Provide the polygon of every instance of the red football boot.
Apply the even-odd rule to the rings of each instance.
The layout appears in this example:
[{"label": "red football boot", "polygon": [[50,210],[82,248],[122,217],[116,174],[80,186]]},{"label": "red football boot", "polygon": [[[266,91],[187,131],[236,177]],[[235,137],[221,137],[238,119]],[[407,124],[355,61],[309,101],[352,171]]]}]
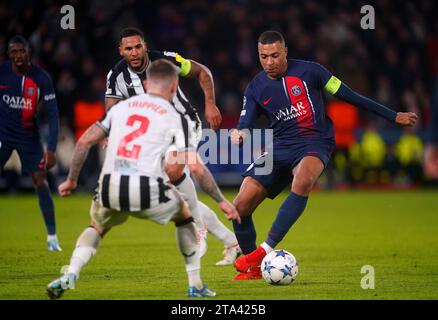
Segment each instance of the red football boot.
[{"label": "red football boot", "polygon": [[266,255],[266,252],[260,245],[257,249],[250,253],[246,255],[244,255],[235,260],[234,265],[234,266],[239,272],[246,273],[257,271],[260,271],[260,266],[263,259]]},{"label": "red football boot", "polygon": [[248,272],[242,272],[233,278],[233,280],[257,280],[262,278],[262,276],[260,268],[256,269],[255,269]]}]

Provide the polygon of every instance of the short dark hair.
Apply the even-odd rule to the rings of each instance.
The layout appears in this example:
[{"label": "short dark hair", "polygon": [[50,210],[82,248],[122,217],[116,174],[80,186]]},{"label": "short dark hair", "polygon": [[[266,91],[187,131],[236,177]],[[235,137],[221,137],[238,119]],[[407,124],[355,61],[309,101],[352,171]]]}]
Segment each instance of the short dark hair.
[{"label": "short dark hair", "polygon": [[280,32],[273,30],[269,30],[264,32],[259,36],[258,41],[259,43],[264,44],[270,44],[274,43],[278,41],[282,44],[285,45],[285,42],[284,38]]},{"label": "short dark hair", "polygon": [[144,35],[142,31],[141,32],[138,28],[130,27],[128,28],[126,28],[121,31],[119,37],[119,43],[121,43],[123,38],[137,35],[144,39]]},{"label": "short dark hair", "polygon": [[170,62],[164,59],[160,59],[153,61],[149,67],[147,69],[147,79],[151,81],[156,81],[171,82],[169,81],[175,78],[178,78],[178,73],[176,67]]},{"label": "short dark hair", "polygon": [[29,44],[28,42],[23,36],[19,35],[16,35],[10,39],[8,43],[8,48],[13,44],[21,44],[25,46],[27,48],[29,48]]}]

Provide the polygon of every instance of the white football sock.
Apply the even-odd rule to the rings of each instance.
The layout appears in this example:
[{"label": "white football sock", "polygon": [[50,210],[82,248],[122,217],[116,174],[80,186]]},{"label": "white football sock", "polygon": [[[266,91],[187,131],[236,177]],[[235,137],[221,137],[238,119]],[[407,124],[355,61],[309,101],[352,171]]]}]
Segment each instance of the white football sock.
[{"label": "white football sock", "polygon": [[268,254],[273,251],[274,251],[274,248],[270,247],[266,242],[263,242],[261,245],[261,246],[266,252],[266,254]]},{"label": "white football sock", "polygon": [[87,227],[82,233],[77,240],[76,247],[73,252],[67,272],[70,273],[74,273],[78,279],[81,270],[84,265],[86,265],[95,254],[100,242],[101,238],[100,234],[92,227]]},{"label": "white football sock", "polygon": [[203,286],[202,279],[201,281],[200,274],[200,269],[198,269],[196,270],[188,271],[187,274],[188,274],[189,284],[190,287],[194,286],[195,287],[200,290]]},{"label": "white football sock", "polygon": [[198,204],[197,194],[195,186],[189,174],[186,174],[186,176],[182,182],[175,186],[183,195],[184,198],[187,202],[189,206],[190,211],[198,229],[201,230],[203,229],[203,223],[202,218],[199,211]]},{"label": "white football sock", "polygon": [[47,235],[47,241],[55,240],[58,241],[57,235],[55,234],[51,235]]},{"label": "white football sock", "polygon": [[186,272],[188,273],[189,286],[193,286],[199,289],[202,288],[202,281],[200,277],[200,262],[199,247],[197,243],[197,232],[195,224],[192,222],[176,227],[177,243],[180,251],[184,258]]},{"label": "white football sock", "polygon": [[218,239],[225,245],[223,246],[229,247],[237,243],[237,239],[234,233],[227,228],[218,218],[215,212],[202,202],[198,201],[198,206],[201,217],[208,231],[209,232]]}]

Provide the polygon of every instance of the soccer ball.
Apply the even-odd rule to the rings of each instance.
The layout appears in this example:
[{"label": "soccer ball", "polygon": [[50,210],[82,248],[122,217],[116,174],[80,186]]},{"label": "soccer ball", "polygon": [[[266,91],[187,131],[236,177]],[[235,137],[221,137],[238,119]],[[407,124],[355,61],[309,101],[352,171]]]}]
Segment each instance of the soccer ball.
[{"label": "soccer ball", "polygon": [[266,282],[273,285],[287,285],[292,283],[295,279],[298,273],[298,264],[296,258],[292,254],[285,250],[275,250],[266,255],[262,261],[261,266],[262,275]]}]

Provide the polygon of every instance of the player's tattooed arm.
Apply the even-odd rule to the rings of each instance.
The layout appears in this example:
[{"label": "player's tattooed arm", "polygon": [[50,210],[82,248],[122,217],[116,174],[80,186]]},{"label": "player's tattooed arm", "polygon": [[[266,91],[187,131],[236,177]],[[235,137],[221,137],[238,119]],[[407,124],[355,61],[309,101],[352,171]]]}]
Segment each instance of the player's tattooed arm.
[{"label": "player's tattooed arm", "polygon": [[81,137],[76,144],[71,165],[69,170],[68,179],[73,181],[77,181],[82,167],[87,157],[89,151],[92,146],[98,143],[103,140],[107,136],[105,132],[102,128],[95,124],[90,127],[87,130]]},{"label": "player's tattooed arm", "polygon": [[191,64],[191,68],[188,76],[197,79],[204,93],[205,99],[205,118],[209,123],[211,127],[215,130],[219,128],[222,120],[220,112],[216,105],[214,85],[213,77],[211,71],[205,66],[197,62],[190,60]]},{"label": "player's tattooed arm", "polygon": [[211,71],[205,66],[195,61],[191,60],[191,69],[189,75],[191,77],[197,78],[200,85],[204,92],[206,101],[207,101],[211,104],[215,104],[215,95],[213,77]]},{"label": "player's tattooed arm", "polygon": [[205,192],[210,196],[217,202],[221,202],[225,199],[221,191],[215,181],[210,171],[204,164],[198,164],[194,166],[196,167],[191,167],[191,172],[195,179],[198,183],[204,192]]},{"label": "player's tattooed arm", "polygon": [[189,165],[192,174],[203,190],[217,202],[220,208],[229,220],[235,220],[239,225],[241,222],[240,217],[238,212],[234,205],[229,202],[223,195],[221,191],[217,185],[211,173],[207,167],[200,162],[194,167]]}]

